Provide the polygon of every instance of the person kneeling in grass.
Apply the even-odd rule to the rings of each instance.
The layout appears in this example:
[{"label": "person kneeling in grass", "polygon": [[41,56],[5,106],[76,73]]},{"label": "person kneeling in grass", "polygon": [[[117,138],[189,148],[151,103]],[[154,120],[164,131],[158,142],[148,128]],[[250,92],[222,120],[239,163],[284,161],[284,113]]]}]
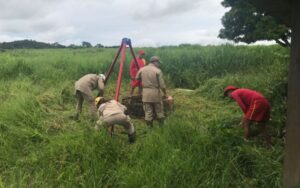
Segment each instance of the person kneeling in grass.
[{"label": "person kneeling in grass", "polygon": [[124,113],[127,108],[126,107],[115,100],[107,100],[103,97],[98,97],[95,99],[95,103],[98,109],[99,121],[98,119],[97,124],[95,127],[96,130],[99,130],[99,126],[103,126],[111,129],[115,124],[122,125],[126,131],[128,135],[129,141],[131,143],[135,142],[135,129],[133,125],[130,120],[130,117]]},{"label": "person kneeling in grass", "polygon": [[249,140],[250,134],[250,126],[251,122],[255,122],[259,124],[261,134],[263,135],[265,139],[268,146],[272,145],[271,144],[271,138],[268,134],[266,124],[269,121],[270,117],[270,106],[268,101],[263,95],[256,91],[244,88],[238,88],[234,86],[227,86],[224,91],[224,95],[225,97],[229,97],[237,102],[240,107],[244,113],[244,117],[243,118],[242,123],[244,130],[244,136],[245,140]]}]

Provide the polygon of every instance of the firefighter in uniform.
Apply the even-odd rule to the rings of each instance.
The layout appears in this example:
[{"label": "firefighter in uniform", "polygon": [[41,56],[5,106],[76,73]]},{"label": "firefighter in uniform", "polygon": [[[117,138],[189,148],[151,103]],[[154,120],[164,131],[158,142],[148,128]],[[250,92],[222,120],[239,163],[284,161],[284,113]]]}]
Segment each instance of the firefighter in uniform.
[{"label": "firefighter in uniform", "polygon": [[145,119],[147,126],[151,128],[153,125],[154,113],[159,122],[159,125],[162,126],[164,121],[163,101],[163,97],[166,97],[167,93],[166,94],[166,89],[162,71],[159,68],[160,64],[160,60],[158,56],[154,56],[150,58],[150,63],[139,70],[136,77],[137,80],[141,80],[142,84],[142,96],[143,106],[145,114]]},{"label": "firefighter in uniform", "polygon": [[244,137],[246,141],[249,139],[250,135],[250,125],[253,121],[254,122],[258,123],[261,133],[265,138],[267,145],[270,146],[271,144],[271,138],[268,134],[266,124],[269,121],[270,117],[270,105],[268,101],[263,95],[256,91],[244,88],[238,88],[234,86],[227,86],[224,91],[224,96],[229,97],[237,102],[240,107],[244,113],[244,117],[243,118],[242,123],[244,130]]},{"label": "firefighter in uniform", "polygon": [[130,117],[123,112],[125,112],[127,108],[126,107],[115,100],[107,100],[102,97],[97,97],[95,100],[95,105],[97,106],[99,119],[96,126],[95,127],[96,130],[99,130],[99,126],[103,126],[107,128],[112,128],[115,124],[122,125],[126,131],[128,135],[129,142],[132,143],[135,141],[135,129],[133,125],[130,120]]},{"label": "firefighter in uniform", "polygon": [[77,101],[76,109],[76,113],[74,117],[75,120],[79,120],[80,113],[82,112],[82,106],[84,99],[88,103],[90,115],[91,115],[93,120],[96,120],[97,116],[97,111],[96,107],[94,103],[94,97],[92,91],[96,89],[98,90],[98,96],[103,96],[104,92],[104,84],[105,76],[102,74],[96,75],[98,74],[87,74],[75,82],[75,93]]},{"label": "firefighter in uniform", "polygon": [[139,95],[141,95],[141,90],[142,84],[141,86],[141,81],[136,80],[136,77],[138,70],[146,65],[146,62],[144,58],[145,52],[143,50],[139,50],[138,55],[136,59],[139,67],[138,68],[134,59],[133,59],[130,64],[130,69],[131,85],[131,89],[130,94],[132,97],[135,88],[138,87],[139,91],[138,92]]}]

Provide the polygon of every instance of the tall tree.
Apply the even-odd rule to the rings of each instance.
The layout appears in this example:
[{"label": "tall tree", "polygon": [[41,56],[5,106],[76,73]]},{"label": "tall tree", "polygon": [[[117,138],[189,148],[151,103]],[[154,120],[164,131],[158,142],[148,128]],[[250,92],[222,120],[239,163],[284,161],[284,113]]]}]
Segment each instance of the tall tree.
[{"label": "tall tree", "polygon": [[253,4],[253,0],[224,0],[222,3],[223,6],[230,9],[222,18],[222,23],[224,27],[219,31],[219,37],[222,38],[232,40],[235,42],[240,42],[251,43],[262,40],[275,40],[279,44],[286,47],[290,47],[290,42],[291,30],[287,25],[280,23],[280,21],[271,15],[267,15],[264,11]]},{"label": "tall tree", "polygon": [[91,43],[84,41],[82,43],[82,47],[87,48],[88,48],[92,47]]},{"label": "tall tree", "polygon": [[[279,23],[285,25],[287,28],[291,28],[291,60],[289,68],[288,83],[288,93],[287,112],[286,135],[285,152],[284,167],[283,188],[291,188],[296,186],[300,186],[300,23],[298,18],[300,17],[300,0],[245,0],[255,7],[259,11],[264,15],[270,15],[276,19]],[[240,0],[227,0],[225,1],[236,2]]]},{"label": "tall tree", "polygon": [[292,39],[291,52],[291,62],[289,67],[288,94],[288,98],[287,121],[286,128],[287,132],[286,139],[285,155],[284,166],[284,187],[288,188],[293,187],[296,185],[300,186],[300,94],[300,32],[300,24],[299,20],[300,14],[300,0],[292,0],[290,13],[291,15]]}]

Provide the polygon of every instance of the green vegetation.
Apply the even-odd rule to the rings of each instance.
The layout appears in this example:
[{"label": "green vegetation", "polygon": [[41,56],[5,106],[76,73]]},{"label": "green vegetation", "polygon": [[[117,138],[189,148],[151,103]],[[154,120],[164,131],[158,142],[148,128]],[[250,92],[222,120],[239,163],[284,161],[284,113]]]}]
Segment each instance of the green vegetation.
[{"label": "green vegetation", "polygon": [[66,47],[56,42],[52,44],[47,43],[43,42],[33,41],[35,40],[31,40],[25,39],[27,40],[23,40],[8,42],[4,42],[0,43],[0,50],[4,51],[4,49],[40,49],[57,48],[64,48]]},{"label": "green vegetation", "polygon": [[[283,18],[278,18],[283,15],[271,13],[265,9],[267,8],[262,6],[262,4],[251,0],[223,0],[221,4],[226,8],[228,8],[228,12],[226,12],[222,18],[222,23],[224,28],[221,29],[219,33],[219,37],[237,42],[254,43],[252,42],[267,40],[274,40],[278,44],[284,47],[290,47],[291,32],[291,28],[289,24],[283,22]],[[284,4],[282,0],[282,11],[284,8]]]},{"label": "green vegetation", "polygon": [[[163,62],[162,68],[168,85],[168,93],[175,97],[175,110],[168,117],[164,128],[160,129],[156,126],[152,131],[147,130],[142,120],[133,120],[137,131],[137,143],[128,145],[126,136],[120,128],[112,139],[103,131],[95,132],[87,116],[86,107],[80,122],[74,122],[68,118],[74,113],[75,103],[73,92],[74,81],[87,73],[97,73],[106,71],[116,52],[116,49],[59,49],[37,50],[13,50],[0,53],[0,187],[281,187],[281,177],[284,142],[281,133],[285,122],[287,75],[287,67],[289,59],[288,49],[275,46],[209,46],[205,47],[185,45],[178,47],[146,48],[147,59],[154,54],[160,56]],[[259,135],[254,137],[250,143],[244,142],[242,137],[243,131],[239,126],[239,121],[243,114],[236,104],[222,97],[222,90],[228,84],[255,89],[262,92],[272,103],[272,118],[269,128],[274,144],[273,149],[267,149]],[[107,96],[113,97],[117,73],[117,66],[105,90]],[[129,94],[128,66],[125,66],[122,94]],[[254,125],[253,134],[259,134],[257,129]],[[126,63],[129,64],[130,57],[128,54]]]},{"label": "green vegetation", "polygon": [[9,42],[1,42],[0,45],[0,51],[3,52],[7,49],[49,49],[68,48],[76,49],[83,48],[93,48],[91,47],[98,48],[118,48],[115,46],[103,46],[103,45],[99,43],[94,46],[91,45],[91,43],[84,41],[81,44],[81,45],[70,44],[69,46],[65,46],[57,42],[53,43],[48,43],[25,39],[26,40],[20,40]]}]

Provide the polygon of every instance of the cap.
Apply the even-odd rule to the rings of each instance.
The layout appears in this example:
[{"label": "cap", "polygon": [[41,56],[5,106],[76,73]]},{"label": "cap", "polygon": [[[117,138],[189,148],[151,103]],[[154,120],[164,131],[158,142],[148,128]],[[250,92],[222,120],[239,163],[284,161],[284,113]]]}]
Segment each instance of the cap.
[{"label": "cap", "polygon": [[145,54],[144,50],[140,50],[137,52],[141,55],[145,55]]},{"label": "cap", "polygon": [[160,60],[158,56],[153,56],[150,58],[150,62],[160,62]]},{"label": "cap", "polygon": [[233,86],[227,86],[224,90],[224,96],[226,96],[227,92],[230,91],[238,89],[237,87]]}]

